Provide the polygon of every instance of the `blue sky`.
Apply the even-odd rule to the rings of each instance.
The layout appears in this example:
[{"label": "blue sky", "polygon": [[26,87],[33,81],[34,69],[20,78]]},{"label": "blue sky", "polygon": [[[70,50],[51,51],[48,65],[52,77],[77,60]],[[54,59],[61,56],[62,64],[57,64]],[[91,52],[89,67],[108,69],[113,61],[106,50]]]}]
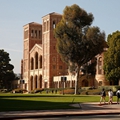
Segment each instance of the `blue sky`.
[{"label": "blue sky", "polygon": [[106,39],[109,33],[110,34],[118,30],[120,30],[120,0],[0,0],[0,49],[3,49],[10,54],[11,62],[14,66],[14,72],[16,73],[20,73],[21,69],[20,68],[21,64],[21,60],[23,57],[23,26],[28,23],[33,22],[37,22],[41,24],[42,22],[42,17],[52,12],[56,12],[62,14],[65,7],[66,6],[70,6],[74,4],[78,5],[89,13],[92,13],[94,16],[94,20],[92,26],[97,26],[101,29],[100,30],[105,32],[106,34]]}]

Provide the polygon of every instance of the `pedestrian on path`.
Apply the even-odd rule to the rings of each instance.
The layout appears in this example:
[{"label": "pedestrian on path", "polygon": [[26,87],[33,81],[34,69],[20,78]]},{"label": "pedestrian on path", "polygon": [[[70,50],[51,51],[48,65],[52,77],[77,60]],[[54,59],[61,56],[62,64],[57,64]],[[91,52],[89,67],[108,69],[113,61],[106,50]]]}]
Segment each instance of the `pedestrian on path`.
[{"label": "pedestrian on path", "polygon": [[106,95],[106,91],[105,93],[104,87],[101,92],[100,105],[103,100],[105,105],[106,99],[105,101]]},{"label": "pedestrian on path", "polygon": [[111,89],[108,91],[109,101],[108,99],[108,104],[112,104],[113,102],[113,91]]},{"label": "pedestrian on path", "polygon": [[119,104],[120,93],[120,89],[118,89],[116,93],[117,99],[117,104]]}]

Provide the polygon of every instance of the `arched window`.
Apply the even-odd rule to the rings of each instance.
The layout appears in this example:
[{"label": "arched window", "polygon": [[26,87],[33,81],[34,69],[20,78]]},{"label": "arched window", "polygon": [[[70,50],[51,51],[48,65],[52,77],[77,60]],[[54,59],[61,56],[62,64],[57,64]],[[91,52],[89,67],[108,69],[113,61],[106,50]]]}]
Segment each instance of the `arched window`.
[{"label": "arched window", "polygon": [[31,58],[31,70],[35,69],[34,68],[34,60],[35,59]]},{"label": "arched window", "polygon": [[37,30],[35,30],[35,38],[37,38]]},{"label": "arched window", "polygon": [[38,53],[36,51],[35,56],[35,69],[38,69]]},{"label": "arched window", "polygon": [[53,30],[56,26],[56,24],[54,20],[53,23]]},{"label": "arched window", "polygon": [[56,58],[55,55],[52,59],[53,62],[56,62]]},{"label": "arched window", "polygon": [[47,20],[47,32],[49,28],[49,22]]},{"label": "arched window", "polygon": [[98,60],[98,74],[102,74],[102,58],[101,56]]},{"label": "arched window", "polygon": [[34,30],[31,30],[31,36],[33,39],[34,35]]},{"label": "arched window", "polygon": [[39,63],[39,68],[42,68],[42,56],[40,54],[40,60],[39,58],[40,65]]}]

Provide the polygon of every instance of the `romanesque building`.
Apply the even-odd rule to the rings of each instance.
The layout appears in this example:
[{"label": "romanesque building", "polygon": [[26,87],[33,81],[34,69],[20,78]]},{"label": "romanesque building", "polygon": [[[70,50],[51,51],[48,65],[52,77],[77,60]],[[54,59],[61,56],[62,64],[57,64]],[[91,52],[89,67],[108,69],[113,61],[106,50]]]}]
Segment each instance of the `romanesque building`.
[{"label": "romanesque building", "polygon": [[[57,23],[61,20],[62,16],[62,15],[59,14],[54,12],[52,13],[51,13],[42,17],[42,24],[37,23],[33,22],[27,24],[23,26],[24,31],[23,50],[23,58],[21,62],[21,71],[22,77],[25,82],[24,81],[23,88],[24,88],[30,91],[35,89],[44,88],[58,88],[62,87],[62,83],[61,78],[63,77],[67,79],[64,84],[64,87],[73,87],[75,86],[76,76],[68,73],[67,67],[65,63],[63,63],[61,59],[59,54],[57,53],[56,46],[56,40],[53,33],[54,29],[55,28]],[[98,55],[97,58],[97,70],[96,77],[94,78],[91,77],[89,78],[93,80],[89,80],[84,77],[82,81],[81,81],[82,86],[86,86],[101,85],[105,84],[104,72],[103,71],[102,67],[103,63],[103,59],[102,55]]]}]

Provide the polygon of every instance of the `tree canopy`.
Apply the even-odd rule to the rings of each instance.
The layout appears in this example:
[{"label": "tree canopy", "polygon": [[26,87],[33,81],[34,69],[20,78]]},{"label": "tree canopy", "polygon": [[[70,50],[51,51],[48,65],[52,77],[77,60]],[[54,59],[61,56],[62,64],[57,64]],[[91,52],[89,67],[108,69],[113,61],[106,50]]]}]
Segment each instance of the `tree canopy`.
[{"label": "tree canopy", "polygon": [[83,65],[82,66],[81,71],[84,73],[82,74],[91,75],[95,76],[96,72],[96,66],[97,62],[96,58],[93,58],[91,61]]},{"label": "tree canopy", "polygon": [[13,73],[14,66],[13,65],[8,62],[10,62],[9,53],[5,52],[4,50],[0,50],[0,88],[6,88],[6,89],[10,87],[11,83],[10,85],[12,79],[13,81],[15,76],[14,75],[14,71]]},{"label": "tree canopy", "polygon": [[117,85],[118,83],[119,78],[120,80],[120,61],[119,63],[120,59],[120,32],[118,31],[117,31],[113,33],[108,35],[107,42],[108,46],[109,46],[108,50],[104,53],[104,67],[105,75],[107,80],[113,81],[113,83]]},{"label": "tree canopy", "polygon": [[77,67],[77,82],[79,78],[79,75],[80,67],[89,61],[95,56],[100,53],[103,52],[103,48],[105,47],[105,33],[100,31],[99,27],[91,27],[92,21],[93,23],[94,18],[92,13],[88,13],[83,9],[78,6],[78,5],[75,4],[71,6],[66,6],[63,12],[62,18],[60,22],[57,25],[54,32],[57,40],[57,50],[58,52],[61,56],[62,60],[66,62],[67,64],[71,65],[74,63]]}]

